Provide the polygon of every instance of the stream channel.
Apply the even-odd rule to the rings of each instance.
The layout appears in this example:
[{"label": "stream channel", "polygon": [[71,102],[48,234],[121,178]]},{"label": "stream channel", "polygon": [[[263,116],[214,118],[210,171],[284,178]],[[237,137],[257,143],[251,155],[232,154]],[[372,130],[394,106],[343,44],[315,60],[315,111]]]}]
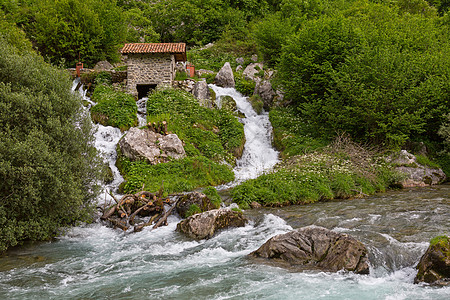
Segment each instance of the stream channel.
[{"label": "stream channel", "polygon": [[[99,223],[72,228],[52,242],[27,245],[10,251],[0,259],[0,299],[450,299],[450,287],[438,288],[413,283],[416,272],[414,267],[428,246],[429,239],[437,235],[450,233],[450,184],[432,187],[392,191],[360,199],[324,202],[301,206],[249,210],[245,212],[250,221],[246,226],[222,231],[209,240],[193,241],[174,230],[180,218],[174,215],[169,217],[167,226],[151,230],[151,226],[138,233],[127,233],[109,228]],[[258,248],[272,236],[312,224],[347,233],[362,241],[368,247],[371,266],[370,275],[356,275],[351,273],[295,272],[273,266],[257,264],[247,258],[248,254]],[[235,167],[236,179],[230,186],[249,178],[254,178],[278,162],[277,153],[270,146],[270,125],[267,114],[260,116],[253,112],[245,98],[232,89],[213,88],[218,95],[231,94],[236,100],[238,108],[247,116],[242,120],[247,139],[243,157]],[[109,161],[116,178],[106,189],[114,189],[123,179],[113,164],[116,158],[115,146],[122,135],[119,130],[111,127],[97,126],[96,145]],[[260,126],[250,121],[253,117]],[[270,149],[264,148],[267,140]]]}]

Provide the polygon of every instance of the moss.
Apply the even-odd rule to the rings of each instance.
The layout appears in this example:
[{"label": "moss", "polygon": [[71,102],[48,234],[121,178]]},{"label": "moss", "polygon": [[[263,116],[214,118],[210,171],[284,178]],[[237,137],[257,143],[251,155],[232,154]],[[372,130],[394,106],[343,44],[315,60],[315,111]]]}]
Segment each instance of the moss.
[{"label": "moss", "polygon": [[205,187],[202,192],[208,197],[215,208],[220,208],[220,206],[222,202],[222,200],[216,189],[213,187]]},{"label": "moss", "polygon": [[198,205],[196,204],[191,204],[188,210],[185,215],[186,219],[188,217],[202,212],[202,211]]},{"label": "moss", "polygon": [[450,247],[450,237],[443,235],[435,237],[430,240],[430,246],[433,246],[438,245],[444,247]]}]

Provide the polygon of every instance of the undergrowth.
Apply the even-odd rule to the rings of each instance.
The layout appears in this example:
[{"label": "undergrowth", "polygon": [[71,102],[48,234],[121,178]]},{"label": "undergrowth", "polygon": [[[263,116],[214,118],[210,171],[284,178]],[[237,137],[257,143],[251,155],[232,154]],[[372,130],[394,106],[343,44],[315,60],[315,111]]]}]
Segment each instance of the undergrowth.
[{"label": "undergrowth", "polygon": [[137,106],[133,97],[125,93],[113,90],[112,88],[106,85],[100,84],[95,89],[91,99],[97,103],[91,110],[91,114],[92,120],[105,126],[111,126],[120,128],[123,131],[127,130],[131,127],[137,126],[138,122],[137,115]]}]

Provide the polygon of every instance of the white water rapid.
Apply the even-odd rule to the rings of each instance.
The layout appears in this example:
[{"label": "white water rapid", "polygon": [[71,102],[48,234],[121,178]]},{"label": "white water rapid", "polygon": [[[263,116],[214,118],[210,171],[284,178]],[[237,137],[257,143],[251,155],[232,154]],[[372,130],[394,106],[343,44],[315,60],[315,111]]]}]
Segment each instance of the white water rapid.
[{"label": "white water rapid", "polygon": [[235,182],[224,186],[230,187],[246,180],[255,178],[267,171],[272,169],[275,164],[279,162],[278,153],[272,146],[272,127],[269,118],[268,113],[264,113],[260,115],[257,114],[245,96],[241,94],[233,88],[223,88],[211,84],[210,86],[216,94],[216,102],[220,108],[220,98],[224,96],[230,96],[235,100],[238,110],[246,116],[240,120],[244,125],[244,129],[246,140],[242,157],[238,160],[234,169],[235,177]]}]

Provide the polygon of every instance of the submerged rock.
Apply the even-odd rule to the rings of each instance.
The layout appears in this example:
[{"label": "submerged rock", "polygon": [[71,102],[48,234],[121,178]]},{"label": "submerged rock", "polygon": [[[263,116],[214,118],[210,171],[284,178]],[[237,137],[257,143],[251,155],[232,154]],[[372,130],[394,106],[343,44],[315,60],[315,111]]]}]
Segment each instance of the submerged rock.
[{"label": "submerged rock", "polygon": [[401,151],[393,155],[388,160],[395,165],[397,170],[403,174],[407,177],[399,184],[403,187],[415,187],[420,186],[420,187],[439,184],[446,180],[446,176],[444,172],[440,169],[422,165],[417,162],[417,158],[413,154],[409,153],[405,150],[401,150]]},{"label": "submerged rock", "polygon": [[418,269],[418,273],[414,281],[414,283],[426,282],[435,285],[440,285],[445,286],[450,285],[450,237],[444,236],[440,236],[432,240],[429,247],[425,253],[421,258],[416,268]]},{"label": "submerged rock", "polygon": [[186,218],[189,211],[194,204],[201,212],[209,211],[207,210],[218,209],[205,194],[198,192],[192,192],[181,197],[177,203],[176,209],[178,214],[183,218]]},{"label": "submerged rock", "polygon": [[272,262],[284,267],[299,267],[303,269],[313,268],[324,271],[335,272],[342,270],[348,271],[352,271],[358,274],[369,274],[369,268],[367,250],[363,244],[349,235],[341,233],[337,233],[322,227],[314,226],[309,226],[288,233],[275,236],[270,239],[257,250],[250,254],[251,257],[268,259]]},{"label": "submerged rock", "polygon": [[217,74],[215,78],[215,83],[219,86],[226,88],[231,87],[235,88],[235,84],[233,72],[231,66],[229,62],[226,62],[219,72]]},{"label": "submerged rock", "polygon": [[124,137],[119,142],[121,153],[133,161],[140,160],[145,160],[152,164],[156,164],[169,161],[171,159],[180,159],[185,157],[186,155],[182,142],[176,134],[163,135],[156,133],[149,129],[140,129],[132,127]]},{"label": "submerged rock", "polygon": [[230,209],[215,209],[191,216],[177,224],[177,230],[194,239],[209,239],[220,229],[232,227],[244,227],[247,221],[241,212],[234,211]]}]

